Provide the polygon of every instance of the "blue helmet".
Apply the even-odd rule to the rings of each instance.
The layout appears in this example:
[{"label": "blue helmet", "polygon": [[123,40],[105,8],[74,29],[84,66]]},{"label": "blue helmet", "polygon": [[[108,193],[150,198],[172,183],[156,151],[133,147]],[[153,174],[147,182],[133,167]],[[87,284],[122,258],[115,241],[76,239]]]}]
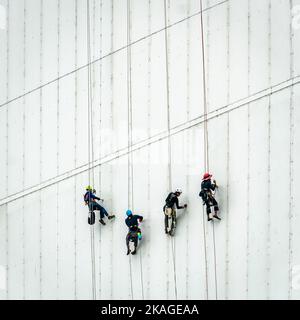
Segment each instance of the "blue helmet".
[{"label": "blue helmet", "polygon": [[127,216],[131,216],[133,214],[131,210],[127,210],[126,213]]}]

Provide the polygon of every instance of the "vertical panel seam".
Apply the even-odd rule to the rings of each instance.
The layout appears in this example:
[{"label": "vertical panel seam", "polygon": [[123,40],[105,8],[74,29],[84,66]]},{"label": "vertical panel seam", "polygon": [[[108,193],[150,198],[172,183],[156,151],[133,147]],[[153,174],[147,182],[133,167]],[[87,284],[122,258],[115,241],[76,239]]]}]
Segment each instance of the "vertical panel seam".
[{"label": "vertical panel seam", "polygon": [[[226,223],[226,231],[225,240],[226,244],[225,263],[225,299],[228,299],[228,265],[229,251],[228,253],[229,247],[228,248],[229,240],[229,197],[228,199],[229,193],[229,138],[229,114],[227,114],[227,147],[226,154],[227,152],[226,172],[227,176],[226,177],[226,212],[227,216]],[[227,6],[227,62],[227,104],[229,104],[230,100],[231,79],[230,74],[230,27],[231,29],[230,20],[231,16],[230,15],[230,3],[228,3]]]},{"label": "vertical panel seam", "polygon": [[[39,190],[39,207],[40,211],[39,218],[39,249],[40,253],[39,262],[39,296],[41,300],[43,296],[42,291],[42,257],[43,259],[42,252],[42,190]],[[40,184],[42,181],[42,161],[43,157],[42,156],[43,148],[42,143],[43,145],[43,89],[40,89],[40,93],[39,97],[40,103],[40,115],[39,113],[40,119],[40,148],[39,152],[40,152],[39,156],[40,156],[39,162],[40,169],[39,176]],[[43,0],[40,0],[40,84],[42,83],[43,77]]]},{"label": "vertical panel seam", "polygon": [[[22,197],[22,263],[23,273],[22,277],[23,295],[23,300],[25,300],[25,293],[26,282],[25,274],[26,276],[25,261],[25,214],[24,209],[25,211],[24,197]],[[22,111],[23,115],[22,124],[22,145],[23,143],[22,150],[22,188],[25,189],[25,149],[26,143],[25,139],[26,121],[26,98],[24,95],[23,100],[23,106]],[[23,41],[23,91],[25,94],[26,86],[26,0],[24,0],[23,3]]]},{"label": "vertical panel seam", "polygon": [[[269,95],[268,104],[268,171],[267,194],[268,217],[267,232],[267,245],[266,249],[267,263],[267,268],[266,279],[267,277],[266,286],[266,299],[269,300],[270,298],[270,281],[271,259],[270,253],[271,245],[271,95]],[[271,88],[272,76],[271,70],[272,68],[271,33],[272,26],[271,17],[271,11],[272,9],[271,0],[269,0],[268,7],[268,83]]]},{"label": "vertical panel seam", "polygon": [[[9,17],[10,13],[10,9],[9,0],[7,0],[7,4],[6,25],[6,60],[7,65],[6,68],[6,97],[8,101],[9,95],[9,65],[10,61],[9,57],[10,51],[10,43],[9,39],[10,35],[10,23],[9,25],[10,20]],[[7,203],[6,208],[6,296],[8,300],[9,298],[9,270],[10,272],[9,263],[9,228],[8,211],[8,207],[9,205]],[[9,143],[9,113],[8,104],[6,107],[6,196],[8,196],[8,163]]]},{"label": "vertical panel seam", "polygon": [[[293,275],[292,273],[293,269],[293,222],[294,218],[293,207],[293,200],[294,202],[293,193],[294,189],[293,187],[294,179],[293,175],[294,171],[294,164],[293,160],[294,148],[294,87],[292,85],[290,95],[290,108],[289,112],[290,112],[289,118],[290,124],[290,130],[289,135],[290,133],[289,158],[289,174],[290,178],[289,185],[289,283],[288,300],[292,299],[293,295],[292,287]],[[295,73],[294,68],[294,39],[293,18],[294,18],[293,11],[293,0],[290,0],[290,61],[290,76],[293,77]]]},{"label": "vertical panel seam", "polygon": [[[74,299],[76,300],[78,299],[77,284],[77,219],[78,215],[76,198],[77,200],[77,176],[75,176],[74,183],[74,201],[75,205],[74,228]],[[78,110],[78,75],[76,72],[75,77],[75,93],[74,91],[75,99],[74,122],[74,163],[75,169],[77,166],[77,151],[78,129],[78,120],[77,116]],[[75,0],[75,68],[79,67],[78,66],[78,0]]]},{"label": "vertical panel seam", "polygon": [[[247,195],[246,204],[246,225],[247,230],[246,243],[246,299],[250,298],[249,297],[249,266],[250,244],[250,216],[249,212],[250,208],[250,133],[251,129],[250,116],[250,103],[247,106],[247,182],[246,191]],[[250,0],[248,0],[248,41],[247,60],[248,58],[247,65],[247,92],[250,96],[251,86],[250,82],[251,76],[251,11]]]}]

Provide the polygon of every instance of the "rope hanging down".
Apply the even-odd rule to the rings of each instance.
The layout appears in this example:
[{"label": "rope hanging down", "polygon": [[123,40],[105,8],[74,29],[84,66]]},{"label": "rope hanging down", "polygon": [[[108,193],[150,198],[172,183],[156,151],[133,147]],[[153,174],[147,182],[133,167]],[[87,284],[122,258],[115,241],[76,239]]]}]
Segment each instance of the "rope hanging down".
[{"label": "rope hanging down", "polygon": [[[205,58],[204,39],[204,35],[203,12],[203,5],[202,0],[200,0],[200,14],[201,28],[201,32],[202,42],[201,40],[202,48],[202,57],[203,79],[203,93],[204,115],[204,123],[203,121],[204,127],[204,161],[205,171],[209,173],[209,152],[208,129],[208,121],[207,114],[208,116],[207,103],[207,96],[206,73]],[[207,244],[206,237],[205,223],[204,212],[204,206],[203,209],[203,226],[204,240],[204,244],[206,275],[206,289],[207,299],[209,298],[208,291],[208,268],[207,255],[206,242]],[[216,255],[215,236],[214,223],[212,220],[213,235],[214,257],[214,263],[215,285],[215,296],[216,300],[218,299],[217,290],[217,283],[216,260]]]},{"label": "rope hanging down", "polygon": [[[132,168],[131,157],[132,133],[130,129],[132,124],[131,103],[132,92],[131,91],[131,57],[130,36],[130,0],[127,0],[127,95],[128,117],[128,174],[128,210],[132,204],[132,187],[131,180]],[[131,298],[134,299],[133,292],[132,266],[131,256],[129,256],[130,279]]]},{"label": "rope hanging down", "polygon": [[[167,102],[167,111],[168,133],[168,167],[169,187],[169,191],[173,190],[172,189],[172,166],[171,168],[172,160],[171,135],[170,112],[170,97],[169,74],[169,67],[168,44],[168,36],[167,25],[168,27],[167,18],[167,7],[166,0],[164,0],[164,25],[165,47],[165,54],[166,76],[166,80]],[[171,239],[172,251],[173,273],[174,279],[174,283],[175,297],[177,301],[177,293],[176,258],[176,249],[175,238],[173,237]],[[168,246],[168,250],[169,252],[169,248]]]},{"label": "rope hanging down", "polygon": [[[89,185],[94,185],[94,166],[90,164],[94,162],[93,137],[93,132],[92,109],[92,91],[91,68],[91,55],[90,32],[90,7],[89,0],[87,0],[86,4],[87,14],[87,45],[88,75],[88,177]],[[96,300],[96,289],[95,268],[95,248],[94,241],[95,243],[94,236],[94,225],[91,225],[90,228],[91,253],[92,273],[92,294],[93,300]],[[91,218],[91,208],[89,213]]]},{"label": "rope hanging down", "polygon": [[[131,208],[134,213],[134,199],[133,176],[133,165],[132,142],[133,141],[132,134],[132,90],[131,67],[131,11],[130,0],[127,0],[127,88],[128,110],[128,208]],[[142,299],[144,299],[143,271],[141,250],[139,250],[140,273],[140,277],[142,293]],[[131,296],[133,300],[133,290],[132,267],[132,261],[131,256],[129,256],[130,278],[131,292]]]}]

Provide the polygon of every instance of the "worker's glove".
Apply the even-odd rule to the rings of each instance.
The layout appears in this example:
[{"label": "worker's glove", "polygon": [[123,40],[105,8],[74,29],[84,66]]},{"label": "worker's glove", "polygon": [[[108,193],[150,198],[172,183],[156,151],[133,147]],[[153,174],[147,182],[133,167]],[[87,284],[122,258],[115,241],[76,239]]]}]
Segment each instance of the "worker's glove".
[{"label": "worker's glove", "polygon": [[214,183],[216,188],[218,188],[218,186],[215,179],[214,181],[213,179],[213,183]]}]

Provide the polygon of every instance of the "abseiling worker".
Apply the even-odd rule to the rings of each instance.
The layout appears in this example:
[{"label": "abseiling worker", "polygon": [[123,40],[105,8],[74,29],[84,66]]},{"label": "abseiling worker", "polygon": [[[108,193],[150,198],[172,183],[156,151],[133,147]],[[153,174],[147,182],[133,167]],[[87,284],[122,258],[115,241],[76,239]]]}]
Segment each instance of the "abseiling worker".
[{"label": "abseiling worker", "polygon": [[[213,217],[214,218],[221,220],[221,219],[218,215],[219,209],[218,204],[214,197],[213,193],[218,187],[216,180],[211,181],[212,175],[209,173],[205,173],[202,179],[201,188],[199,195],[202,199],[203,201],[203,205],[206,205],[206,209],[208,220],[209,221],[211,221]],[[214,208],[214,215],[212,215],[211,210],[212,205]]]},{"label": "abseiling worker", "polygon": [[89,211],[94,215],[94,211],[97,210],[100,212],[100,218],[99,222],[103,225],[107,225],[106,224],[103,219],[106,215],[110,221],[112,219],[116,216],[114,215],[109,215],[104,207],[99,204],[96,200],[100,201],[100,200],[104,201],[105,200],[101,199],[95,195],[97,191],[90,186],[87,186],[86,188],[86,192],[84,196],[84,200],[85,204],[89,206]]},{"label": "abseiling worker", "polygon": [[[126,237],[127,255],[132,254],[136,254],[138,243],[138,241],[142,239],[141,230],[139,227],[139,223],[143,221],[143,216],[137,215],[133,215],[133,213],[131,210],[127,210],[126,213],[127,218],[126,218],[125,222],[128,228],[129,228],[128,233]],[[129,245],[131,241],[132,242],[134,243],[134,249],[131,253]]]},{"label": "abseiling worker", "polygon": [[168,234],[168,220],[169,216],[172,216],[174,223],[176,223],[176,209],[183,209],[187,208],[187,204],[185,204],[182,206],[179,205],[179,197],[182,193],[182,190],[178,188],[173,192],[169,193],[169,194],[165,201],[165,205],[164,205],[163,209],[165,216],[165,233]]}]

